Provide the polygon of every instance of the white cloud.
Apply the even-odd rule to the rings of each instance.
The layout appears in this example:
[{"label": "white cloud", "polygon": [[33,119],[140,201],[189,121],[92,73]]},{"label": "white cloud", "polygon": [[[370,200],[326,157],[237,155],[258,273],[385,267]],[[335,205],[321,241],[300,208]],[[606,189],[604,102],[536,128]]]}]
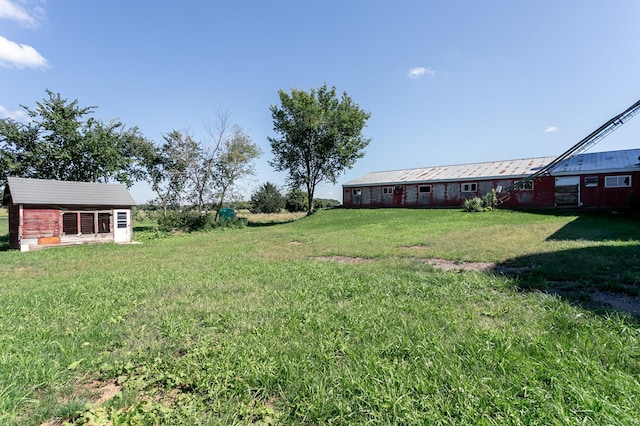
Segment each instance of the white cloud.
[{"label": "white cloud", "polygon": [[[0,0],[0,19],[7,19],[12,20],[17,22],[24,27],[33,28],[37,26],[37,20],[35,16],[31,13],[15,2],[11,0]],[[36,10],[40,10],[38,7]]]},{"label": "white cloud", "polygon": [[13,66],[19,68],[29,67],[30,68],[37,68],[48,67],[48,62],[37,50],[30,46],[16,43],[0,36],[0,66],[10,67]]},{"label": "white cloud", "polygon": [[0,116],[14,120],[19,121],[25,121],[28,117],[26,111],[22,110],[11,111],[2,105],[0,105]]},{"label": "white cloud", "polygon": [[557,132],[559,129],[558,127],[554,126],[547,126],[546,128],[545,126],[544,132],[547,133]]},{"label": "white cloud", "polygon": [[416,79],[420,78],[424,76],[432,76],[436,74],[436,72],[430,68],[426,67],[417,67],[410,69],[408,75],[409,78]]}]

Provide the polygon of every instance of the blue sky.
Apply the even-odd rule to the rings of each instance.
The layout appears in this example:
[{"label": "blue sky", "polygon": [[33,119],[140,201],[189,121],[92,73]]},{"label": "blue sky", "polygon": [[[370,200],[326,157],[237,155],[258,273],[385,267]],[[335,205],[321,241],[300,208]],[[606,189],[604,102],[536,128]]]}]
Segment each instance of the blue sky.
[{"label": "blue sky", "polygon": [[[268,164],[271,154],[267,138],[274,135],[269,106],[278,103],[278,90],[317,88],[325,83],[349,94],[371,117],[363,133],[372,140],[363,159],[341,176],[337,186],[321,184],[316,196],[342,200],[340,184],[372,171],[514,159],[561,154],[614,115],[640,99],[640,2],[636,0],[590,0],[380,1],[376,0],[266,1],[63,0],[0,0],[0,116],[23,120],[21,104],[32,108],[51,90],[84,106],[98,106],[95,115],[106,121],[115,117],[130,127],[137,126],[146,137],[158,143],[166,132],[188,128],[199,139],[207,138],[206,126],[224,110],[231,114],[231,122],[239,125],[265,152],[256,164],[257,175],[241,184],[246,197],[266,180],[284,186],[285,174],[274,172]],[[633,119],[590,150],[601,151],[640,147],[640,118]],[[138,203],[154,197],[145,184],[138,184],[131,190]]]}]

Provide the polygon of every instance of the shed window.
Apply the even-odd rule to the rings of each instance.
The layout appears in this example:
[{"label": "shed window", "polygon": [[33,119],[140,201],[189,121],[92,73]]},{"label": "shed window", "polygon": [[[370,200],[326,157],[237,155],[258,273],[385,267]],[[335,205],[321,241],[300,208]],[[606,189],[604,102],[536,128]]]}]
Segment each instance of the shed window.
[{"label": "shed window", "polygon": [[476,192],[477,190],[477,184],[475,183],[463,183],[465,184],[461,184],[461,191],[464,192]]},{"label": "shed window", "polygon": [[125,212],[118,212],[117,215],[117,228],[120,229],[127,228],[127,213]]},{"label": "shed window", "polygon": [[362,194],[362,190],[360,189],[353,189],[352,193],[354,197],[355,196],[361,196]]},{"label": "shed window", "polygon": [[383,194],[388,195],[393,194],[394,187],[383,187]]},{"label": "shed window", "polygon": [[420,188],[418,189],[419,193],[431,193],[431,185],[423,185],[418,187]]},{"label": "shed window", "polygon": [[81,222],[81,233],[84,234],[90,234],[95,233],[94,228],[94,214],[92,213],[82,213],[80,214]]},{"label": "shed window", "polygon": [[78,234],[77,213],[63,213],[63,233],[68,235],[73,234]]},{"label": "shed window", "polygon": [[533,190],[533,180],[528,180],[524,182],[523,183],[521,189],[524,190]]},{"label": "shed window", "polygon": [[[112,214],[104,211],[100,212],[74,211],[76,212],[65,212],[62,216],[62,233],[65,235],[84,235],[100,233],[108,233],[112,232],[111,226],[112,220]],[[126,212],[122,212],[124,215],[124,227],[126,227]]]},{"label": "shed window", "polygon": [[584,178],[584,186],[587,187],[597,187],[599,183],[599,179],[598,176],[588,176]]},{"label": "shed window", "polygon": [[107,213],[98,213],[98,233],[109,233],[110,231],[111,214]]},{"label": "shed window", "polygon": [[605,176],[605,188],[627,187],[631,187],[631,175],[621,175],[619,176]]}]

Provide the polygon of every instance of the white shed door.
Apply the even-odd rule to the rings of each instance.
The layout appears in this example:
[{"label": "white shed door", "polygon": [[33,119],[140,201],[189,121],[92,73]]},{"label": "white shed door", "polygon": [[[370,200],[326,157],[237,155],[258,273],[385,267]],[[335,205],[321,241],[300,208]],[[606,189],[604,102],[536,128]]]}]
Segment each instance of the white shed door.
[{"label": "white shed door", "polygon": [[131,241],[131,217],[130,210],[114,210],[114,240],[116,243],[129,242]]}]

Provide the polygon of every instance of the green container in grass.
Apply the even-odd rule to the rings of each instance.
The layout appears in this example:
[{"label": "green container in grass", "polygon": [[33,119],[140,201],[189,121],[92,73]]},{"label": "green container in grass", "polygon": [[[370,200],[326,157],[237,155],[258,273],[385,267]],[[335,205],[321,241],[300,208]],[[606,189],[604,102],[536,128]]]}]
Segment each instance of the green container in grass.
[{"label": "green container in grass", "polygon": [[233,208],[221,208],[219,214],[220,219],[231,219],[235,218],[235,213]]}]

